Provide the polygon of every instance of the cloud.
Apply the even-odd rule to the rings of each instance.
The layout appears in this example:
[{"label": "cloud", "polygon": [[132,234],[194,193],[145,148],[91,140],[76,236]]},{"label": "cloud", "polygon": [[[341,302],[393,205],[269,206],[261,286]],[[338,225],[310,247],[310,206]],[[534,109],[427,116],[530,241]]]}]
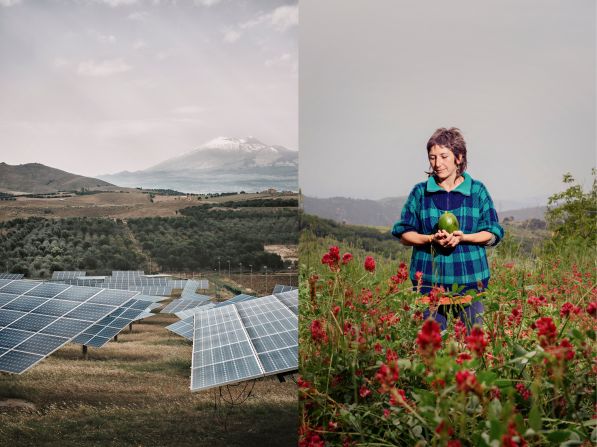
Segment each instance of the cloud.
[{"label": "cloud", "polygon": [[269,59],[265,61],[265,66],[268,67],[268,68],[286,64],[291,61],[291,56],[289,53],[285,53],[276,59]]},{"label": "cloud", "polygon": [[82,62],[78,65],[77,74],[84,76],[101,77],[122,73],[132,69],[133,68],[121,59],[113,59],[111,60],[106,60],[99,62],[92,60]]},{"label": "cloud", "polygon": [[116,37],[112,35],[98,35],[98,40],[102,43],[107,43],[111,44],[116,42]]},{"label": "cloud", "polygon": [[202,6],[206,6],[208,7],[216,4],[220,2],[222,0],[194,0],[194,3],[197,5]]},{"label": "cloud", "polygon": [[60,57],[56,57],[53,61],[53,66],[56,68],[61,68],[69,64],[69,61],[66,59]]},{"label": "cloud", "polygon": [[290,27],[298,25],[298,5],[287,5],[285,6],[281,6],[275,9],[271,14],[271,23],[273,27],[279,31],[284,31]]},{"label": "cloud", "polygon": [[226,30],[224,34],[224,41],[230,43],[232,43],[236,41],[240,38],[241,34],[239,31],[231,30]]},{"label": "cloud", "polygon": [[190,115],[195,114],[202,113],[206,110],[204,108],[199,106],[193,105],[186,105],[188,106],[183,106],[176,108],[172,110],[172,113],[179,115]]},{"label": "cloud", "polygon": [[0,0],[0,6],[9,7],[16,5],[22,2],[20,1],[22,0]]},{"label": "cloud", "polygon": [[114,7],[131,5],[135,4],[139,1],[137,0],[96,0],[98,1],[105,4],[109,5],[109,6],[114,8]]},{"label": "cloud", "polygon": [[286,6],[281,6],[268,13],[261,14],[254,18],[239,25],[239,28],[244,29],[249,29],[262,24],[266,24],[278,31],[282,32],[293,26],[298,25],[298,5],[284,5]]},{"label": "cloud", "polygon": [[141,21],[139,22],[145,21],[149,18],[150,14],[146,11],[139,11],[131,13],[127,17],[127,19],[134,21]]},{"label": "cloud", "polygon": [[142,40],[137,40],[132,44],[132,48],[135,50],[140,50],[147,47],[147,44]]}]

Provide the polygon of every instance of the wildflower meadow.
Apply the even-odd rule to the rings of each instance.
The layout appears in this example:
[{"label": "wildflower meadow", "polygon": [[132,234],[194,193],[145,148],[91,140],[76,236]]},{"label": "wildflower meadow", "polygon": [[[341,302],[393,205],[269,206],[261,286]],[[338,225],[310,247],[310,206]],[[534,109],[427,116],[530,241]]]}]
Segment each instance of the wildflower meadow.
[{"label": "wildflower meadow", "polygon": [[[507,258],[496,252],[490,254],[492,278],[489,287],[481,293],[458,297],[449,290],[435,289],[426,296],[417,293],[408,277],[407,258],[401,262],[358,249],[348,243],[316,236],[305,230],[301,236],[300,339],[300,368],[299,389],[301,417],[299,445],[315,447],[327,445],[358,446],[562,446],[593,445],[597,440],[596,398],[597,352],[595,341],[595,324],[597,320],[597,289],[595,285],[595,266],[591,246],[581,258],[570,259],[570,238],[566,238],[567,249],[557,252],[553,243],[540,256]],[[451,303],[455,311],[449,314],[447,329],[443,332],[434,320],[422,318],[425,308]],[[458,319],[459,308],[481,299],[485,307],[482,326]]]}]

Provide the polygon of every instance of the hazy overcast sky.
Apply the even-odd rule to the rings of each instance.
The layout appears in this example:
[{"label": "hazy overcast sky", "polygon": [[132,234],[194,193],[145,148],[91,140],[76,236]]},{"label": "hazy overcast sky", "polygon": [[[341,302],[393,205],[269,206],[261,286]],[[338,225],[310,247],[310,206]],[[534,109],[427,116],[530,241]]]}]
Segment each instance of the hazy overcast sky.
[{"label": "hazy overcast sky", "polygon": [[0,160],[12,164],[38,162],[79,174],[90,175],[146,168],[166,159],[189,151],[218,136],[241,137],[251,135],[265,142],[298,150],[298,9],[296,1],[250,0],[0,0]]},{"label": "hazy overcast sky", "polygon": [[590,170],[596,161],[596,33],[596,4],[594,0],[567,2],[556,0],[466,0],[422,2],[395,0],[300,0],[300,185],[305,194],[319,197],[342,196],[373,198],[407,195],[415,183],[426,179],[424,172],[427,168],[426,142],[436,128],[455,126],[463,131],[468,147],[468,173],[486,183],[494,199],[514,200],[518,197],[548,196],[562,189],[562,174],[569,171],[589,184]]}]

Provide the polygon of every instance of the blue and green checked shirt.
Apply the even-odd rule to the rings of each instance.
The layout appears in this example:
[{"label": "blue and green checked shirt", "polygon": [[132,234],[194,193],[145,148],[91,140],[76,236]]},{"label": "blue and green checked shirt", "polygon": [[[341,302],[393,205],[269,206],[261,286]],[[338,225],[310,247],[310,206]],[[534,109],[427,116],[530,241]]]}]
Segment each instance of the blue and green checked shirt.
[{"label": "blue and green checked shirt", "polygon": [[[494,246],[503,238],[504,234],[491,198],[482,182],[472,179],[469,174],[463,173],[464,181],[453,190],[449,192],[438,186],[433,176],[426,181],[414,186],[403,208],[400,220],[394,224],[392,234],[399,238],[406,232],[413,231],[423,234],[432,234],[436,232],[439,218],[444,211],[450,211],[457,217],[461,230],[467,234],[479,232],[485,230],[495,235]],[[478,282],[487,285],[490,273],[485,250],[485,246],[467,243],[460,243],[455,248],[446,249],[434,244],[432,252],[431,244],[413,247],[410,268],[410,278],[414,281],[416,271],[423,272],[423,284],[442,285],[446,288],[451,288],[453,284],[475,289]]]}]

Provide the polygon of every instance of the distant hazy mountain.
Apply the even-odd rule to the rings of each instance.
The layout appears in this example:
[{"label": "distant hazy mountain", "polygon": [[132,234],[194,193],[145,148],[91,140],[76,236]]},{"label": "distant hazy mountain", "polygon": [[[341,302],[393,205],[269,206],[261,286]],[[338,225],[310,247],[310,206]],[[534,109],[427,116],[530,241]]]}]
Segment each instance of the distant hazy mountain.
[{"label": "distant hazy mountain", "polygon": [[196,193],[241,191],[252,192],[271,188],[298,191],[298,152],[279,146],[267,145],[252,137],[242,138],[231,138],[221,137],[210,141],[197,149],[177,157],[169,159],[145,170],[131,172],[127,171],[98,176],[103,179],[123,186],[153,188],[167,188]]},{"label": "distant hazy mountain", "polygon": [[391,226],[395,221],[399,219],[402,208],[406,200],[406,197],[401,197],[377,200],[361,199],[356,199],[341,197],[336,197],[323,199],[303,196],[303,208],[306,213],[348,224],[376,226]]},{"label": "distant hazy mountain", "polygon": [[3,162],[0,165],[0,191],[7,192],[34,193],[49,193],[61,191],[77,191],[82,189],[93,190],[112,188],[117,188],[108,182],[97,179],[74,174],[50,167],[37,163],[33,163],[18,165],[9,165]]},{"label": "distant hazy mountain", "polygon": [[[303,208],[306,213],[348,224],[390,227],[399,219],[406,197],[387,198],[379,200],[355,199],[342,197],[324,198],[326,199],[303,196]],[[535,218],[543,220],[546,207],[532,207],[498,212],[500,220],[512,216],[516,221],[520,221]]]}]

